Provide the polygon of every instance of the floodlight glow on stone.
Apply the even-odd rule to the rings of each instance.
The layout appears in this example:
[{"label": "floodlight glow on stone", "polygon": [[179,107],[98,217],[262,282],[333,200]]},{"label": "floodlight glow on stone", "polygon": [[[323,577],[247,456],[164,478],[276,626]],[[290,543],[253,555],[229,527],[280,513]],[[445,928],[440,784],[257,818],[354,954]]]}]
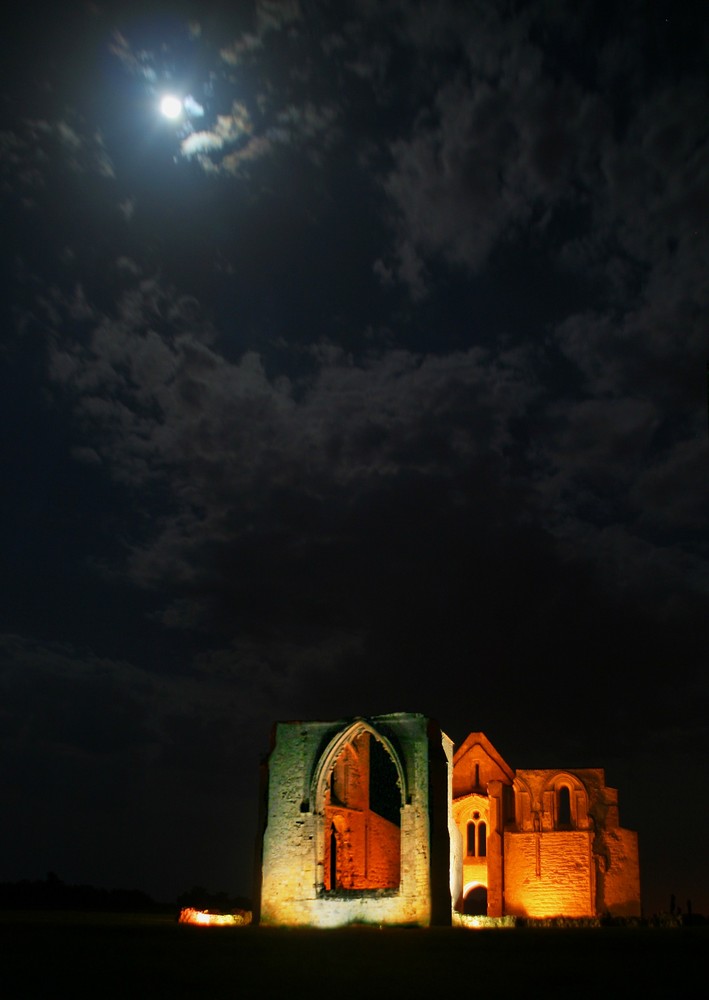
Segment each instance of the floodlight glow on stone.
[{"label": "floodlight glow on stone", "polygon": [[165,117],[172,119],[178,118],[182,111],[182,103],[179,98],[173,95],[167,95],[162,98],[160,105],[160,110]]}]

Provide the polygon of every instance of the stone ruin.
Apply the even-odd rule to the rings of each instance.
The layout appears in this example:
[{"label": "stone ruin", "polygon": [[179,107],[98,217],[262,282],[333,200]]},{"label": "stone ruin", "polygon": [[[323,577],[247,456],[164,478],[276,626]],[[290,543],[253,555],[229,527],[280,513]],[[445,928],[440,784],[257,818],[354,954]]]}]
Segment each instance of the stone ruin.
[{"label": "stone ruin", "polygon": [[637,834],[619,826],[617,790],[606,786],[603,768],[512,770],[482,733],[471,733],[458,749],[434,722],[421,714],[398,713],[328,722],[280,722],[274,727],[271,751],[264,765],[261,824],[254,919],[264,925],[331,927],[354,924],[431,926],[466,922],[466,918],[564,918],[639,917],[641,910]]}]

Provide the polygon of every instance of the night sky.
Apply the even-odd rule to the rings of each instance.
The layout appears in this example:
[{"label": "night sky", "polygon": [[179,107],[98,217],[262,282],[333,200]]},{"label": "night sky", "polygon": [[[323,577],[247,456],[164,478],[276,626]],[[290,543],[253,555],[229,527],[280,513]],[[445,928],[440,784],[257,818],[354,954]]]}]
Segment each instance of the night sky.
[{"label": "night sky", "polygon": [[[481,729],[512,767],[600,766],[619,794],[621,824],[639,831],[645,913],[668,909],[670,893],[709,914],[708,798],[709,458],[707,391],[709,268],[709,20],[704,3],[345,0],[260,0],[225,3],[98,2],[16,6],[3,34],[0,152],[2,255],[0,566],[0,881],[43,878],[51,870],[68,882],[141,889],[164,901],[194,886],[250,894],[259,769],[277,719],[333,719],[406,710],[431,715],[457,744]],[[159,101],[169,92],[183,101],[178,118],[163,116]]]}]

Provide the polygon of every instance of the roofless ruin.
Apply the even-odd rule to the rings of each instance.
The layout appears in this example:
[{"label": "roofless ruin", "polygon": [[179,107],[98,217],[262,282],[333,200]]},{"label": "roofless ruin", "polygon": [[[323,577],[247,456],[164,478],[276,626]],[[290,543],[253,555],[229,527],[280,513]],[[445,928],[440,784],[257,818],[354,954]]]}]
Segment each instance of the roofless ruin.
[{"label": "roofless ruin", "polygon": [[606,786],[603,768],[512,769],[482,732],[471,733],[458,749],[433,721],[420,714],[394,714],[329,722],[280,722],[274,726],[271,750],[264,768],[260,893],[254,916],[261,924],[333,927],[357,922],[382,925],[441,925],[466,922],[465,916],[548,918],[639,917],[641,912],[637,833],[619,826],[617,790]]}]

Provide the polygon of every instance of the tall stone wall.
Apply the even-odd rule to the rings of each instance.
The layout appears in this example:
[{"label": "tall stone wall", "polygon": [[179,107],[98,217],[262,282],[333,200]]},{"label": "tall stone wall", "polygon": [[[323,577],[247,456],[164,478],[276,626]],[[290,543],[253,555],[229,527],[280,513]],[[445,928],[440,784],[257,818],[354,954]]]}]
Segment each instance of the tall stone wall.
[{"label": "tall stone wall", "polygon": [[[259,919],[262,924],[301,925],[331,927],[356,922],[380,924],[429,924],[450,918],[448,807],[450,752],[446,753],[443,734],[427,719],[419,714],[399,713],[367,719],[344,720],[333,723],[278,722],[274,731],[272,749],[268,759],[262,844]],[[362,847],[367,812],[365,799],[357,795],[357,823],[347,821],[345,808],[339,810],[340,827],[332,828],[338,791],[333,782],[337,761],[345,750],[357,756],[357,740],[367,734],[382,744],[394,763],[398,777],[400,849],[399,881],[397,887],[376,889],[377,873],[367,873],[368,888],[331,887],[327,868],[329,837],[345,833],[337,849],[346,850],[349,842],[358,844],[349,855],[360,873],[368,847]],[[368,837],[380,843],[391,837],[391,822],[378,815],[370,818]],[[364,752],[356,765],[364,770],[366,759]]]}]

